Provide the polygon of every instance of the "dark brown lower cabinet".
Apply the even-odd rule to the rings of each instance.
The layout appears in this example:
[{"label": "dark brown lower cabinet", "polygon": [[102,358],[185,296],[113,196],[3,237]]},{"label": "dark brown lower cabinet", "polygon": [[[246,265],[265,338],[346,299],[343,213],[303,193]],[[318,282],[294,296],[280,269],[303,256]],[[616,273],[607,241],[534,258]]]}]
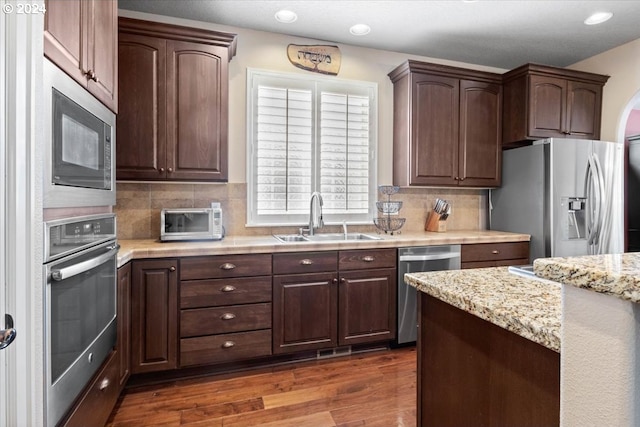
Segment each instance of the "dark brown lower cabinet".
[{"label": "dark brown lower cabinet", "polygon": [[558,426],[560,411],[560,354],[421,292],[419,296],[418,380],[418,425],[422,427],[438,426]]},{"label": "dark brown lower cabinet", "polygon": [[287,353],[299,351],[336,347],[338,342],[337,335],[337,301],[338,293],[336,272],[319,273],[273,276],[273,354]]},{"label": "dark brown lower cabinet", "polygon": [[474,268],[480,268],[530,264],[529,257],[529,241],[523,241],[521,242],[485,243],[475,244],[465,244],[461,246],[461,269]]},{"label": "dark brown lower cabinet", "polygon": [[131,262],[118,269],[117,306],[117,338],[116,347],[119,359],[119,386],[122,391],[131,373],[131,277]]},{"label": "dark brown lower cabinet", "polygon": [[389,308],[396,306],[397,283],[396,274],[396,269],[383,269],[379,270],[371,270],[340,272],[338,319],[339,317],[339,345],[349,345],[375,341],[393,340],[396,336],[396,311]]},{"label": "dark brown lower cabinet", "polygon": [[[291,353],[298,351],[326,349],[342,346],[389,341],[396,337],[396,249],[366,250],[311,252],[301,252],[274,255],[273,297],[273,354]],[[283,273],[300,273],[307,270],[308,274],[278,274]]]},{"label": "dark brown lower cabinet", "polygon": [[178,275],[177,271],[178,259],[161,259],[159,260],[134,260],[132,266],[131,301],[131,341],[132,347],[131,370],[132,374],[174,369],[178,367]]}]

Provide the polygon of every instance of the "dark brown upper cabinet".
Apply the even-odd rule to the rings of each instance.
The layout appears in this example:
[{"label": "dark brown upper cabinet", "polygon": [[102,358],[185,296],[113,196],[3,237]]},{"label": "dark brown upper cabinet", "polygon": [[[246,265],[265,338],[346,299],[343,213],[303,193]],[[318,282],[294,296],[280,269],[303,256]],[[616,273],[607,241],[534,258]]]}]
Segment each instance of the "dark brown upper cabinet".
[{"label": "dark brown upper cabinet", "polygon": [[228,64],[236,51],[236,35],[232,34],[123,18],[119,18],[119,82],[120,86],[119,113],[117,118],[116,179],[123,180],[213,181],[224,182],[228,180]]},{"label": "dark brown upper cabinet", "polygon": [[543,138],[565,138],[600,139],[601,109],[603,87],[609,77],[603,75],[533,64],[526,64],[503,75],[504,96],[503,137],[503,145],[507,147],[525,145],[530,141]]},{"label": "dark brown upper cabinet", "polygon": [[389,76],[394,85],[394,96],[393,183],[400,186],[495,187],[500,185],[501,170],[502,94],[501,76],[497,74],[409,60],[392,71]]},{"label": "dark brown upper cabinet", "polygon": [[112,111],[117,112],[118,98],[117,72],[118,68],[117,53],[117,0],[45,0],[46,12],[44,16],[44,55],[75,80],[83,86]]}]

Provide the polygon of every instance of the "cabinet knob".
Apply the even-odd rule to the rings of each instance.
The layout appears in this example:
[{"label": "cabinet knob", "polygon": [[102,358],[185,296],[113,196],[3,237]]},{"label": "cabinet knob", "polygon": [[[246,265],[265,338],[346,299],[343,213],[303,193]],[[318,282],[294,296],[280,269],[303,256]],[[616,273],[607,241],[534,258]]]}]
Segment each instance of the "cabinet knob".
[{"label": "cabinet knob", "polygon": [[236,316],[235,314],[231,313],[224,313],[221,317],[222,320],[231,320],[235,318]]},{"label": "cabinet knob", "polygon": [[497,250],[494,250],[493,249],[492,254],[498,254],[501,253]]},{"label": "cabinet knob", "polygon": [[361,259],[365,262],[371,262],[375,261],[375,257],[371,256],[365,256]]},{"label": "cabinet knob", "polygon": [[232,270],[236,268],[236,265],[235,265],[231,263],[223,263],[219,268],[223,270]]},{"label": "cabinet knob", "polygon": [[173,171],[173,168],[170,167],[166,170],[170,173],[174,172]]},{"label": "cabinet knob", "polygon": [[109,386],[110,382],[108,378],[104,378],[100,383],[98,389],[101,391],[105,390],[108,386]]},{"label": "cabinet knob", "polygon": [[96,76],[96,72],[92,70],[88,70],[84,72],[85,77],[86,76],[90,79],[97,83],[98,82],[98,78]]},{"label": "cabinet knob", "polygon": [[457,181],[461,179],[460,178],[456,176],[454,179]]},{"label": "cabinet knob", "polygon": [[300,262],[301,265],[311,265],[313,264],[313,260],[309,259],[302,259]]},{"label": "cabinet knob", "polygon": [[230,348],[234,346],[235,346],[235,342],[231,341],[226,341],[222,344],[222,348]]},{"label": "cabinet knob", "polygon": [[459,178],[460,181],[464,181],[465,179],[465,177],[463,177]]},{"label": "cabinet knob", "polygon": [[159,172],[162,173],[164,173],[165,170],[162,166],[160,169],[159,167]]},{"label": "cabinet knob", "polygon": [[176,271],[176,267],[175,266],[171,266],[169,269],[170,272],[174,272]]},{"label": "cabinet knob", "polygon": [[336,278],[335,277],[332,281],[333,284],[337,284],[338,283],[338,279]]},{"label": "cabinet knob", "polygon": [[347,282],[347,278],[346,280],[344,277],[340,279],[340,283],[344,283],[343,284]]}]

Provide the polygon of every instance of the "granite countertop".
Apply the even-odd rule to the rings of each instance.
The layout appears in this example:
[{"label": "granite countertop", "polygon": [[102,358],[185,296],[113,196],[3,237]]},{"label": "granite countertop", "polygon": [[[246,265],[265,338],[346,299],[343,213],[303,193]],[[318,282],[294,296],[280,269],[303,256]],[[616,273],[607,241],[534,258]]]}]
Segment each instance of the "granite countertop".
[{"label": "granite countertop", "polygon": [[281,243],[272,236],[228,236],[220,241],[166,242],[151,239],[143,240],[118,240],[121,247],[118,257],[118,266],[122,266],[131,259],[213,255],[264,253],[303,251],[359,249],[393,248],[397,247],[430,245],[453,244],[492,243],[530,241],[530,235],[489,230],[474,231],[450,231],[441,233],[429,232],[404,233],[392,236],[383,234],[378,235],[380,240],[329,242],[299,242]]},{"label": "granite countertop", "polygon": [[531,279],[509,273],[507,267],[489,268],[412,273],[405,274],[405,280],[417,289],[456,307],[557,352],[560,352],[561,300],[561,284],[543,280]]},{"label": "granite countertop", "polygon": [[539,259],[534,261],[534,272],[538,276],[567,285],[574,286],[613,296],[636,303],[640,303],[640,253],[626,253],[620,254],[597,255],[574,257],[563,257]]}]

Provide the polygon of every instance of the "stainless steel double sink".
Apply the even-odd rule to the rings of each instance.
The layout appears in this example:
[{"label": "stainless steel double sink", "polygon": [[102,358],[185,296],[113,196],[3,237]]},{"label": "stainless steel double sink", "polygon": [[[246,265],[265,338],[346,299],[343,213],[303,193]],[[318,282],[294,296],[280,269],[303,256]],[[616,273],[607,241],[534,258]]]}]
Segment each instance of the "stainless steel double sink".
[{"label": "stainless steel double sink", "polygon": [[360,233],[321,233],[319,234],[310,235],[290,234],[282,234],[274,235],[272,236],[282,243],[303,242],[327,242],[354,241],[381,240],[381,237]]}]

